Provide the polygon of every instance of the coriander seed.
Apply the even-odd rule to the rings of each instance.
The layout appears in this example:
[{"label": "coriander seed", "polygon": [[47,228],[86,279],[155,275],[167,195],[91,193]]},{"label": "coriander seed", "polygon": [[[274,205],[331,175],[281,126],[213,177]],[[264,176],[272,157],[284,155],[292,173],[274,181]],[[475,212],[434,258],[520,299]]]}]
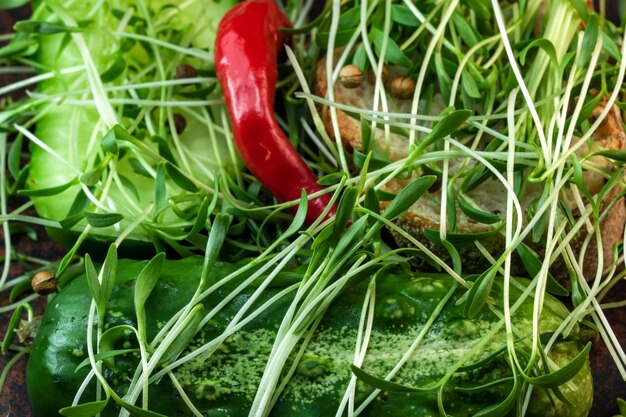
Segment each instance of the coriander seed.
[{"label": "coriander seed", "polygon": [[40,295],[46,295],[56,291],[57,287],[57,283],[55,275],[53,273],[46,271],[42,271],[35,274],[31,281],[31,285],[34,292]]},{"label": "coriander seed", "polygon": [[392,79],[390,83],[390,91],[393,96],[399,99],[408,99],[412,97],[415,91],[416,86],[416,82],[410,77],[399,76]]},{"label": "coriander seed", "polygon": [[186,128],[187,124],[185,117],[179,113],[174,113],[173,116],[174,127],[177,133],[178,134],[182,134]]},{"label": "coriander seed", "polygon": [[339,81],[344,87],[352,89],[358,87],[363,83],[364,77],[362,70],[357,66],[353,64],[350,64],[343,67],[340,72],[339,77]]},{"label": "coriander seed", "polygon": [[180,79],[193,78],[197,76],[197,72],[195,68],[193,66],[186,64],[181,64],[176,67],[175,74],[175,79]]}]

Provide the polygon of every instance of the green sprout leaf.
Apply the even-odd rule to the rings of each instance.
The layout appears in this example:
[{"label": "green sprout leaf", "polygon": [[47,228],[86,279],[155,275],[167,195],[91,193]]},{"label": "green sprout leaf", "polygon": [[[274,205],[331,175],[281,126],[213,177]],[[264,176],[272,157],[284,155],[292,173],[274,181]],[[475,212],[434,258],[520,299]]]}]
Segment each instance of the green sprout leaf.
[{"label": "green sprout leaf", "polygon": [[[111,350],[94,355],[94,360],[97,362],[115,358],[117,356],[121,356],[126,354],[138,352],[140,350],[136,348],[130,348],[128,349],[123,349]],[[90,358],[87,358],[81,362],[76,368],[76,372],[90,364]]]},{"label": "green sprout leaf", "polygon": [[104,400],[80,404],[75,406],[67,407],[63,408],[59,410],[59,414],[66,417],[91,417],[96,415],[103,411],[108,403],[108,399]]},{"label": "green sprout leaf", "polygon": [[371,122],[365,118],[361,116],[360,120],[361,136],[361,148],[360,152],[364,154],[368,154],[371,148],[372,139],[374,136],[374,132],[371,126]]},{"label": "green sprout leaf", "polygon": [[354,149],[353,154],[353,160],[356,166],[364,171],[367,171],[365,164],[368,164],[367,168],[377,169],[382,168],[388,165],[390,161],[383,157],[380,158],[376,157],[372,157],[373,154],[371,150],[366,154],[365,154],[357,149]]},{"label": "green sprout leaf", "polygon": [[584,32],[582,43],[579,59],[579,65],[582,69],[586,67],[590,59],[597,42],[599,34],[599,17],[597,13],[592,13],[586,23],[585,34]]},{"label": "green sprout leaf", "polygon": [[481,385],[466,387],[454,387],[455,391],[471,394],[472,393],[479,393],[505,384],[509,384],[514,382],[514,377],[505,377],[500,379],[494,380]]},{"label": "green sprout leaf", "polygon": [[166,181],[166,173],[164,164],[162,162],[157,168],[155,182],[155,214],[158,215],[169,207],[169,204],[167,200]]},{"label": "green sprout leaf", "polygon": [[351,218],[352,214],[358,195],[358,189],[355,187],[348,187],[344,192],[338,205],[337,212],[335,216],[335,220],[333,226],[333,234],[341,233],[346,227]]},{"label": "green sprout leaf", "polygon": [[[103,360],[107,367],[113,370],[118,370],[114,360],[115,356],[121,355],[122,353],[111,355],[108,353],[121,351],[115,348],[115,347],[129,340],[129,336],[134,335],[137,337],[137,329],[129,325],[117,325],[106,330],[101,337],[98,344],[98,355],[96,355],[96,360]],[[134,348],[130,351],[137,351],[140,349]],[[89,358],[86,359],[88,362]]]},{"label": "green sprout leaf", "polygon": [[442,240],[441,243],[446,249],[450,255],[455,273],[460,275],[462,270],[462,262],[459,254],[455,246],[446,240]]},{"label": "green sprout leaf", "polygon": [[135,173],[139,175],[143,176],[147,178],[152,178],[152,177],[149,171],[142,165],[140,161],[135,158],[129,158],[128,161],[129,164],[132,168],[134,172]]},{"label": "green sprout leaf", "polygon": [[465,315],[469,318],[473,318],[478,315],[487,301],[498,269],[492,266],[480,275],[475,281],[469,291],[465,306]]},{"label": "green sprout leaf", "polygon": [[420,145],[420,149],[423,150],[432,144],[445,138],[454,132],[472,115],[472,111],[465,109],[455,110],[446,115],[437,123],[433,126],[432,130],[424,139]]},{"label": "green sprout leaf", "polygon": [[468,5],[476,14],[478,18],[485,20],[491,20],[491,10],[489,6],[489,2],[482,0],[466,0]]},{"label": "green sprout leaf", "polygon": [[615,60],[621,60],[621,53],[618,47],[615,42],[610,35],[603,31],[601,32],[603,49]]},{"label": "green sprout leaf", "polygon": [[31,0],[3,0],[3,1],[0,6],[0,9],[9,9],[18,8],[23,6],[27,4]]},{"label": "green sprout leaf", "polygon": [[352,63],[362,70],[366,70],[364,69],[367,68],[367,56],[365,48],[363,44],[360,44],[357,48],[353,56],[353,58]]},{"label": "green sprout leaf", "polygon": [[[374,213],[379,214],[380,212],[380,201],[377,194],[375,188],[369,187],[366,192],[364,202],[364,207]],[[374,224],[375,220],[373,217],[370,221],[370,225]]]},{"label": "green sprout leaf", "polygon": [[98,274],[89,254],[85,254],[85,272],[87,280],[88,285],[90,290],[91,296],[96,302],[98,304],[100,297],[100,284],[98,278]]},{"label": "green sprout leaf", "polygon": [[579,161],[576,155],[572,154],[571,158],[572,162],[573,171],[573,175],[572,177],[575,184],[580,191],[588,198],[592,197],[589,192],[585,181],[583,175],[583,171]]},{"label": "green sprout leaf", "polygon": [[431,390],[433,388],[423,388],[407,386],[389,381],[375,376],[368,373],[356,365],[352,364],[351,369],[354,375],[360,380],[377,389],[393,392],[422,392]]},{"label": "green sprout leaf", "polygon": [[620,413],[620,415],[626,417],[626,400],[625,402],[622,398],[618,398],[617,401],[618,406]]},{"label": "green sprout leaf", "polygon": [[403,26],[414,27],[418,27],[422,24],[420,22],[407,6],[395,4],[391,6],[391,19],[395,22]]},{"label": "green sprout leaf", "polygon": [[85,218],[85,214],[83,213],[78,213],[80,214],[69,215],[65,218],[59,222],[62,229],[66,230],[70,230],[72,227]]},{"label": "green sprout leaf", "polygon": [[146,330],[145,303],[152,292],[159,278],[165,257],[165,253],[157,253],[142,270],[137,278],[134,290],[134,304],[137,317],[139,336],[141,340],[145,340]]},{"label": "green sprout leaf", "polygon": [[469,97],[474,98],[480,98],[481,96],[478,85],[472,76],[466,71],[463,71],[461,78],[462,86],[464,91]]},{"label": "green sprout leaf", "polygon": [[22,21],[18,22],[14,25],[14,29],[18,32],[36,34],[48,35],[52,34],[63,33],[79,32],[83,29],[76,27],[71,27],[56,23],[49,22],[43,21],[34,21],[31,20],[27,21]]},{"label": "green sprout leaf", "polygon": [[110,394],[114,401],[122,407],[130,412],[131,416],[136,417],[167,417],[165,415],[147,410],[138,407],[134,405],[128,403],[121,398],[113,391],[111,391]]},{"label": "green sprout leaf", "polygon": [[575,377],[585,364],[591,347],[591,342],[586,344],[584,349],[566,365],[556,371],[543,375],[537,377],[527,378],[527,381],[531,384],[538,387],[547,388],[557,387],[565,383]]},{"label": "green sprout leaf", "polygon": [[105,310],[112,292],[115,281],[115,277],[117,272],[117,249],[115,245],[111,245],[108,250],[107,255],[101,269],[99,276],[89,255],[85,255],[85,272],[91,295],[95,302],[101,323],[103,322]]},{"label": "green sprout leaf", "polygon": [[92,226],[98,228],[108,227],[120,222],[125,217],[118,213],[100,213],[86,212],[85,215],[86,221]]},{"label": "green sprout leaf", "polygon": [[126,68],[126,60],[120,55],[118,55],[114,62],[100,75],[101,81],[105,83],[111,82],[118,78],[123,73]]},{"label": "green sprout leaf", "polygon": [[362,239],[368,225],[368,216],[364,216],[355,221],[351,226],[341,233],[340,237],[334,249],[331,260],[329,261],[330,265],[341,262],[345,257],[349,251],[358,246],[358,242]]},{"label": "green sprout leaf", "polygon": [[118,155],[119,151],[119,147],[116,141],[123,141],[134,142],[139,140],[134,137],[122,126],[118,124],[114,126],[104,135],[102,139],[102,143],[103,149],[107,152]]},{"label": "green sprout leaf", "polygon": [[131,193],[137,202],[140,201],[139,191],[138,190],[134,183],[127,176],[119,174],[119,177],[122,184],[125,189]]},{"label": "green sprout leaf", "polygon": [[30,197],[37,197],[52,196],[60,193],[70,188],[78,183],[78,178],[74,178],[68,182],[57,186],[46,188],[38,189],[18,190],[17,193],[18,195]]},{"label": "green sprout leaf", "polygon": [[102,176],[104,168],[99,166],[94,169],[87,172],[82,175],[79,180],[83,184],[89,186],[95,186],[100,180]]},{"label": "green sprout leaf", "polygon": [[468,197],[463,194],[458,193],[458,197],[457,202],[459,206],[465,215],[474,220],[480,223],[487,224],[494,224],[502,221],[502,217],[497,214],[485,211],[475,205]]},{"label": "green sprout leaf", "polygon": [[[91,203],[85,191],[81,188],[79,192],[77,193],[67,214],[68,218],[70,216],[79,215],[84,218],[85,211]],[[89,191],[93,191],[93,188],[89,187]]]},{"label": "green sprout leaf", "polygon": [[514,377],[514,384],[508,396],[502,402],[487,407],[477,412],[473,417],[503,417],[509,414],[509,413],[514,407],[518,397],[519,385],[518,378]]},{"label": "green sprout leaf", "polygon": [[[412,60],[403,52],[394,40],[389,37],[386,37],[387,44],[385,51],[385,59],[388,63],[407,68],[410,68],[413,64]],[[369,35],[375,49],[376,53],[380,56],[385,38],[384,32],[376,28],[372,28]]]},{"label": "green sprout leaf", "polygon": [[575,9],[583,21],[587,21],[589,14],[589,10],[585,0],[569,0],[569,1]]},{"label": "green sprout leaf", "polygon": [[551,387],[553,388],[549,388],[549,392],[555,396],[558,399],[565,404],[569,406],[574,406],[574,404],[563,394],[559,388],[560,387]]},{"label": "green sprout leaf", "polygon": [[554,44],[550,40],[543,38],[539,38],[534,40],[524,47],[524,48],[520,53],[520,64],[525,65],[527,55],[529,51],[535,48],[538,48],[544,51],[548,56],[552,62],[556,65],[558,64],[557,53]]},{"label": "green sprout leaf", "polygon": [[[447,233],[446,238],[449,242],[458,248],[473,246],[475,241],[480,241],[495,236],[500,229],[494,228],[495,229],[483,232],[469,233]],[[423,229],[423,233],[426,238],[432,242],[441,245],[443,245],[440,239],[440,234],[439,230],[433,229]]]},{"label": "green sprout leaf", "polygon": [[190,312],[187,319],[184,323],[183,330],[178,335],[175,341],[168,347],[159,361],[160,363],[165,364],[176,359],[180,354],[188,345],[196,333],[201,322],[204,317],[203,311],[205,307],[201,304],[197,304]]},{"label": "green sprout leaf", "polygon": [[600,101],[603,97],[601,94],[597,94],[596,96],[587,100],[583,106],[581,110],[580,115],[578,120],[585,120],[591,116],[593,111],[597,106]]},{"label": "green sprout leaf", "polygon": [[423,176],[415,180],[403,188],[387,207],[383,213],[383,217],[388,220],[393,220],[402,215],[434,184],[437,178],[438,177],[430,175],[428,176]]},{"label": "green sprout leaf", "polygon": [[[0,48],[0,59],[18,57],[24,57],[32,55],[38,50],[39,45],[37,40],[29,38],[20,38],[22,39],[16,37],[14,40],[7,45]],[[2,119],[0,116],[0,120]]]},{"label": "green sprout leaf", "polygon": [[206,226],[208,218],[209,212],[209,207],[211,202],[208,198],[204,198],[198,210],[197,211],[197,215],[194,221],[192,228],[186,236],[189,237],[193,236],[201,232]]},{"label": "green sprout leaf", "polygon": [[603,156],[614,161],[623,163],[626,162],[626,150],[603,150],[596,152],[593,154]]},{"label": "green sprout leaf", "polygon": [[101,269],[100,293],[99,308],[99,314],[102,314],[102,319],[107,304],[108,304],[116,279],[118,258],[117,253],[117,247],[114,245],[110,245],[104,262]]},{"label": "green sprout leaf", "polygon": [[182,189],[189,192],[194,193],[198,192],[198,187],[188,177],[181,173],[179,169],[172,165],[166,163],[165,168],[168,175],[174,182],[177,185]]},{"label": "green sprout leaf", "polygon": [[476,30],[470,24],[467,19],[458,12],[454,12],[452,16],[452,21],[457,30],[460,37],[466,45],[472,47],[476,45],[480,40],[480,36]]},{"label": "green sprout leaf", "polygon": [[318,179],[317,183],[323,186],[331,186],[337,184],[339,184],[342,180],[342,179],[346,177],[346,173],[344,172],[335,172],[325,175]]},{"label": "green sprout leaf", "polygon": [[18,178],[20,171],[20,167],[22,152],[22,145],[23,141],[22,136],[18,136],[11,144],[9,150],[7,161],[7,166],[13,178]]},{"label": "green sprout leaf", "polygon": [[[294,217],[291,223],[287,229],[279,238],[280,242],[281,241],[291,236],[301,230],[306,220],[306,216],[308,211],[308,200],[306,192],[303,188],[302,190],[298,208]],[[219,214],[216,219],[220,217]],[[224,236],[222,240],[226,237]]]},{"label": "green sprout leaf", "polygon": [[[516,249],[524,266],[530,277],[534,278],[540,271],[542,266],[542,262],[534,251],[524,243],[520,243]],[[558,296],[569,296],[569,291],[564,287],[548,272],[547,291]]]},{"label": "green sprout leaf", "polygon": [[15,332],[18,328],[20,323],[22,319],[22,310],[29,310],[30,306],[26,304],[19,304],[17,308],[13,312],[10,319],[9,323],[6,329],[5,335],[2,344],[1,351],[3,355],[7,354],[16,334]]}]

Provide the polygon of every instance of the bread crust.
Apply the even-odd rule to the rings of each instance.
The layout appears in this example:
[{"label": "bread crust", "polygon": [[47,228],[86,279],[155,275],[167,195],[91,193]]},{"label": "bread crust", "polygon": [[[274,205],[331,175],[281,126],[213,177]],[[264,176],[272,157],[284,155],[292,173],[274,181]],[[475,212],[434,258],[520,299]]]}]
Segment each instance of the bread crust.
[{"label": "bread crust", "polygon": [[[429,241],[423,234],[426,229],[439,230],[439,207],[436,201],[440,192],[435,190],[430,196],[435,198],[421,197],[396,224],[422,243],[445,261],[450,263],[450,256],[442,247]],[[599,203],[600,213],[609,210],[600,225],[603,253],[603,270],[607,270],[613,262],[613,244],[623,241],[624,226],[626,222],[626,207],[624,198],[614,201],[622,191],[622,186],[615,186]],[[626,135],[621,123],[621,116],[617,107],[613,106],[592,137],[591,147],[612,150],[626,150]],[[334,96],[337,103],[360,108],[372,108],[374,84],[366,78],[358,89],[347,89],[338,83],[334,84]],[[470,197],[480,202],[483,209],[494,212],[505,209],[506,192],[501,184],[494,180],[488,180],[470,193]],[[349,150],[361,148],[361,127],[359,121],[340,110],[336,110],[338,130],[342,141]],[[463,261],[463,271],[469,273],[480,273],[489,263],[474,246],[457,249]],[[399,160],[407,155],[408,144],[405,138],[391,134],[391,147],[386,144],[383,131],[379,129],[374,135],[383,149],[387,149],[390,160]],[[457,209],[457,233],[480,233],[494,230],[492,226],[476,222]],[[583,255],[583,274],[587,280],[595,277],[598,264],[596,242],[594,237]],[[317,65],[315,89],[317,94],[323,97],[327,95],[328,89],[326,73],[326,64],[323,59]],[[600,174],[585,171],[583,177],[592,195],[597,194],[605,183],[605,178]],[[505,243],[502,234],[496,234],[492,237],[480,241],[493,256],[498,256],[502,251]],[[335,138],[330,109],[320,105],[319,111],[327,131],[331,137]],[[553,275],[564,280],[570,274],[560,256],[551,269]],[[540,187],[526,191],[521,199],[522,206],[526,207],[540,194]],[[393,180],[385,185],[384,191],[398,193],[407,181]],[[578,257],[587,233],[582,232],[572,240],[572,246]],[[410,100],[395,100],[398,111],[410,113]],[[403,236],[392,232],[391,237],[398,246],[412,246]],[[512,269],[514,274],[526,274],[521,260],[516,258]],[[593,161],[604,168],[613,169],[610,162],[602,157],[594,156]],[[593,111],[593,118],[597,118],[608,102],[604,97]],[[422,269],[429,268],[429,263],[416,258],[416,267]],[[541,245],[535,244],[528,239],[527,243],[540,254],[544,251]],[[585,143],[578,152],[582,156],[590,151]],[[572,204],[572,210],[576,216],[576,207]],[[381,210],[387,205],[383,201]]]},{"label": "bread crust", "polygon": [[[624,189],[620,186],[616,186],[606,194],[599,204],[599,213],[608,213],[600,225],[600,230],[602,239],[603,257],[603,270],[607,270],[613,262],[613,245],[624,240],[624,229],[626,222],[626,203],[624,198],[611,205]],[[592,136],[593,142],[603,149],[612,150],[626,150],[626,135],[621,122],[621,114],[618,108],[614,105]],[[594,236],[583,256],[584,260],[583,274],[587,280],[595,278],[598,263],[597,241]],[[607,99],[603,98],[595,108],[592,117],[597,118],[607,105]],[[573,247],[576,253],[581,253],[584,236],[580,237],[574,241]],[[605,158],[604,162],[609,169],[614,169]],[[592,194],[599,192],[599,188],[589,189]],[[591,178],[585,178],[586,183],[592,182]],[[604,186],[604,181],[600,184]]]}]

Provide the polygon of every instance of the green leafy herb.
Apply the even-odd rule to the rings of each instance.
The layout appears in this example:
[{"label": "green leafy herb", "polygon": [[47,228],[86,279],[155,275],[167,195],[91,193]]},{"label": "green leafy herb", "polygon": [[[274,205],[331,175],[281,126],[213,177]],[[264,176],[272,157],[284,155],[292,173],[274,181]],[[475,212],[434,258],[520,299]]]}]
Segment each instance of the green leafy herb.
[{"label": "green leafy herb", "polygon": [[406,212],[436,181],[436,176],[423,176],[412,182],[401,190],[400,192],[387,207],[383,213],[384,217],[389,220],[393,220]]},{"label": "green leafy herb", "polygon": [[98,228],[111,226],[118,223],[123,219],[123,215],[116,213],[101,213],[85,212],[84,215],[88,223],[92,226]]},{"label": "green leafy herb", "polygon": [[491,267],[477,277],[468,293],[468,296],[465,305],[465,315],[470,318],[476,317],[480,312],[487,301],[496,275],[497,269],[493,267]]},{"label": "green leafy herb", "polygon": [[90,417],[95,416],[102,412],[108,403],[108,399],[104,400],[84,403],[74,406],[62,408],[58,413],[66,417]]},{"label": "green leafy herb", "polygon": [[583,67],[587,65],[590,59],[592,53],[597,41],[599,34],[599,17],[596,13],[592,13],[587,20],[585,32],[583,38],[582,45],[579,57],[579,64]]},{"label": "green leafy herb", "polygon": [[117,271],[117,248],[111,244],[107,253],[106,257],[99,274],[96,270],[94,265],[89,255],[85,255],[85,267],[87,280],[92,297],[95,301],[101,324],[104,319],[105,310],[110,298],[113,288]]},{"label": "green leafy herb", "polygon": [[60,33],[78,32],[82,30],[77,27],[70,27],[60,24],[50,22],[40,21],[30,21],[22,21],[18,22],[14,25],[14,29],[19,32],[28,33],[34,33],[46,35],[50,35]]},{"label": "green leafy herb", "polygon": [[[397,44],[391,38],[387,37],[387,44],[385,50],[385,60],[391,64],[393,64],[405,67],[411,67],[413,63],[410,58],[405,55]],[[382,49],[383,43],[385,36],[383,32],[375,28],[370,31],[370,37],[376,51],[379,55],[383,52]]]},{"label": "green leafy herb", "polygon": [[573,378],[585,364],[591,347],[591,343],[587,343],[584,349],[566,365],[556,371],[535,377],[527,378],[528,382],[539,387],[556,387],[565,383]]},{"label": "green leafy herb", "polygon": [[160,253],[151,259],[138,276],[135,284],[134,301],[134,305],[137,317],[139,337],[145,340],[146,334],[146,330],[145,303],[153,290],[159,278],[165,255],[164,253]]},{"label": "green leafy herb", "polygon": [[66,183],[53,187],[42,189],[18,190],[18,195],[32,197],[39,197],[50,196],[58,194],[61,192],[66,190],[72,186],[78,183],[78,179],[75,178],[70,181]]},{"label": "green leafy herb", "polygon": [[434,125],[431,131],[424,139],[420,145],[420,149],[425,149],[434,143],[443,139],[451,134],[459,128],[473,113],[469,110],[462,109],[464,110],[454,110],[446,115],[445,114],[444,118]]}]

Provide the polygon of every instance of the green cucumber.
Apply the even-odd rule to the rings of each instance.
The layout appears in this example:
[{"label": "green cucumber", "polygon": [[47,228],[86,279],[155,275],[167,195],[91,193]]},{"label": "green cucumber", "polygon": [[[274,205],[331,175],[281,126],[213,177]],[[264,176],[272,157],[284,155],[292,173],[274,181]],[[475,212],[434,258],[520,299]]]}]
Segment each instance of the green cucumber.
[{"label": "green cucumber", "polygon": [[[225,112],[216,89],[217,81],[212,76],[212,51],[216,27],[221,17],[237,1],[231,0],[186,2],[115,0],[104,2],[85,0],[66,7],[55,1],[42,0],[36,3],[31,21],[53,23],[67,28],[68,32],[52,34],[33,34],[39,45],[36,61],[40,72],[55,75],[38,83],[34,104],[37,115],[34,134],[43,143],[31,142],[30,169],[26,192],[31,194],[40,217],[59,221],[77,216],[78,223],[68,222],[64,225],[67,230],[82,232],[88,221],[80,216],[86,211],[121,214],[123,220],[113,225],[95,224],[93,234],[109,239],[116,237],[153,203],[154,209],[148,212],[142,226],[132,232],[130,239],[150,242],[158,238],[176,240],[192,228],[195,215],[206,198],[211,198],[216,178],[241,169],[241,164],[224,129]],[[178,67],[183,64],[194,67],[199,77],[208,77],[205,81],[192,85],[150,86],[131,90],[122,86],[175,80]],[[113,123],[127,129],[136,141],[117,140],[118,154],[103,147],[103,139]],[[94,61],[96,82],[91,82],[86,69],[65,73],[90,61]],[[170,123],[176,113],[184,118],[187,126],[178,135]],[[185,105],[188,100],[213,100],[215,104],[194,107]],[[98,100],[93,93],[94,85],[106,92]],[[136,36],[148,36],[163,43],[158,45]],[[87,199],[80,189],[93,193],[93,199]],[[66,190],[56,188],[71,183]],[[135,105],[136,100],[149,104]],[[87,50],[79,47],[83,41]]]},{"label": "green cucumber", "polygon": [[[497,316],[488,307],[471,320],[464,317],[462,304],[457,303],[463,292],[457,289],[409,360],[392,381],[410,387],[426,387],[451,374],[443,389],[443,404],[448,415],[469,416],[505,399],[513,385],[506,381],[472,393],[471,389],[510,376],[504,332]],[[273,408],[271,416],[334,416],[350,379],[361,309],[370,278],[362,277],[340,295],[328,309],[295,368],[293,375]],[[173,372],[196,408],[208,416],[247,416],[279,325],[293,297],[285,296],[232,336],[208,360],[187,362]],[[88,372],[89,366],[76,369],[86,358],[86,320],[91,300],[86,279],[82,277],[73,281],[51,300],[33,346],[27,369],[28,391],[33,408],[39,417],[57,416],[58,409],[71,405],[75,393]],[[377,278],[374,317],[368,350],[362,368],[371,375],[382,379],[400,359],[454,283],[450,276],[419,274],[398,267]],[[195,291],[202,268],[202,259],[193,257],[177,261],[166,261],[159,280],[146,305],[148,341],[152,340],[159,327],[189,301]],[[587,359],[575,377],[559,388],[572,404],[568,406],[552,396],[550,400],[543,389],[534,388],[527,416],[585,416],[591,407],[592,383]],[[408,393],[385,388],[360,415],[381,417],[438,416],[437,389]],[[147,262],[119,260],[117,278],[108,307],[105,328],[125,324],[136,325],[133,298],[134,281]],[[166,377],[149,389],[150,409],[171,417],[192,415]],[[225,306],[191,341],[187,349],[192,349],[219,335],[255,289],[250,288]],[[118,395],[123,396],[137,364],[137,355],[129,353],[103,362],[103,373]],[[541,323],[541,333],[554,332],[568,312],[560,302],[546,294]],[[533,299],[526,299],[512,317],[519,335],[517,346],[523,348],[528,343],[532,324]],[[558,366],[563,366],[581,352],[583,346],[574,339],[556,343],[549,356]],[[241,282],[241,278],[230,283],[204,301],[204,312],[209,311]],[[236,269],[236,265],[218,262],[212,270],[210,281],[216,282]],[[360,379],[357,384],[355,400],[358,406],[374,389]],[[259,305],[280,291],[280,279],[274,287],[266,289],[255,305]],[[517,281],[511,287],[512,304],[520,295],[525,283]],[[102,416],[116,416],[119,410],[111,400]],[[132,347],[137,344],[131,338],[119,341],[118,349]],[[94,385],[86,390],[81,402],[93,400]],[[501,287],[496,284],[491,296],[501,298]],[[472,364],[480,364],[474,369],[457,369]],[[294,271],[281,282],[292,282]]]}]

